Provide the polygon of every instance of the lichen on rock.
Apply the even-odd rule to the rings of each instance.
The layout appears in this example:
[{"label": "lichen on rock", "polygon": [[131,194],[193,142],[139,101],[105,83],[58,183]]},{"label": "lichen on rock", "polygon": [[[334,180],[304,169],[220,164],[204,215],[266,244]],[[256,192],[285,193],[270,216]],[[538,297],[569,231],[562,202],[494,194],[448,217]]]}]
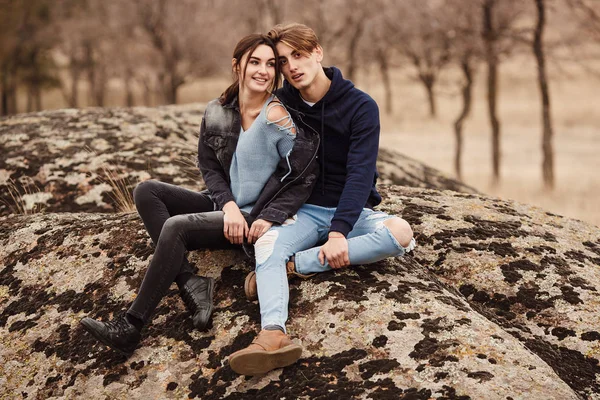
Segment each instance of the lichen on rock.
[{"label": "lichen on rock", "polygon": [[127,359],[104,347],[83,330],[78,321],[85,316],[106,320],[125,310],[135,296],[154,248],[137,213],[118,213],[106,179],[110,169],[130,185],[150,177],[200,190],[202,183],[194,163],[202,105],[155,108],[63,110],[0,118],[0,149],[7,156],[0,160],[0,199],[7,200],[9,180],[22,184],[33,181],[30,199],[45,200],[45,213],[18,215],[9,207],[0,208],[0,389],[3,397],[65,398],[256,398],[539,399],[600,399],[600,321],[598,315],[600,280],[600,229],[577,220],[561,217],[531,206],[485,196],[431,168],[384,148],[377,163],[381,171],[382,210],[404,217],[414,229],[418,247],[410,255],[328,273],[291,283],[289,333],[305,349],[299,363],[255,378],[240,377],[228,367],[227,356],[248,345],[261,327],[258,304],[245,300],[243,282],[254,263],[240,250],[205,250],[188,254],[200,274],[217,278],[213,323],[205,333],[195,330],[174,285],[159,306],[137,350]]}]

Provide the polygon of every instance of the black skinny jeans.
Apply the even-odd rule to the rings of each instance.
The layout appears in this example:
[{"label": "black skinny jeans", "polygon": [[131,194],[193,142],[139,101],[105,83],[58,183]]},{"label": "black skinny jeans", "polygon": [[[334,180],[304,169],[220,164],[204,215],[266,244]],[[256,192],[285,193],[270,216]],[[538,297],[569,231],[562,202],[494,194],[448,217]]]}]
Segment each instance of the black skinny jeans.
[{"label": "black skinny jeans", "polygon": [[[234,246],[224,238],[223,211],[214,211],[215,206],[209,195],[154,180],[150,180],[138,184],[133,193],[136,207],[156,248],[137,295],[127,313],[141,320],[146,324],[159,303],[177,277],[182,274],[194,272],[186,257],[186,251],[207,248],[225,248]],[[250,226],[250,217],[245,214],[247,221]]]}]

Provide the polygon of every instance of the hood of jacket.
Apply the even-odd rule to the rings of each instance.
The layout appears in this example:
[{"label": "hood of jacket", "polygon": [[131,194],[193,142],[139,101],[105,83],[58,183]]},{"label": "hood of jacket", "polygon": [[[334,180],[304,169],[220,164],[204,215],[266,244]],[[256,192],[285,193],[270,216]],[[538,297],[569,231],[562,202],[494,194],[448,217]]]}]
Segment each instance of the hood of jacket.
[{"label": "hood of jacket", "polygon": [[302,99],[299,90],[286,81],[284,81],[283,87],[277,92],[277,96],[287,105],[295,109],[304,113],[313,113],[321,110],[322,103],[325,103],[325,110],[327,113],[327,104],[331,104],[335,103],[341,99],[354,88],[354,84],[350,81],[343,78],[341,71],[335,67],[323,68],[326,75],[331,81],[331,85],[325,96],[312,107],[305,103]]}]

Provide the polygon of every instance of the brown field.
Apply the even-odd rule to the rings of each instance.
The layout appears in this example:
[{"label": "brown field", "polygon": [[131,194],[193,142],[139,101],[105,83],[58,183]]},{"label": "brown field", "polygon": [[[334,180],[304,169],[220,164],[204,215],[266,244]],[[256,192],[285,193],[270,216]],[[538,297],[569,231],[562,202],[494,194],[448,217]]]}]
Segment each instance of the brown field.
[{"label": "brown field", "polygon": [[[473,109],[464,130],[463,175],[466,183],[487,194],[539,206],[548,211],[583,220],[600,226],[600,180],[595,177],[600,168],[600,115],[597,111],[600,100],[600,79],[581,72],[573,66],[567,67],[568,75],[550,69],[550,85],[555,136],[554,140],[556,187],[552,192],[543,191],[541,179],[541,118],[535,65],[531,57],[502,64],[500,70],[499,116],[502,130],[501,149],[502,153],[501,182],[497,187],[491,187],[491,147],[484,88],[485,70],[480,69],[476,78]],[[444,75],[442,84],[438,88],[438,115],[436,119],[429,118],[424,89],[411,78],[407,69],[394,71],[394,114],[383,115],[383,91],[376,71],[363,73],[357,78],[358,86],[372,95],[382,107],[382,130],[381,145],[401,152],[453,176],[454,138],[452,124],[461,107],[457,86],[452,83],[456,73],[451,71]],[[219,95],[228,82],[226,78],[210,78],[186,85],[180,91],[180,103],[205,102]],[[112,82],[106,101],[108,106],[123,105],[123,92],[118,82]],[[58,90],[44,95],[44,107],[57,108],[66,106]],[[81,86],[81,96],[85,97],[85,86]]]},{"label": "brown field", "polygon": [[[498,112],[502,130],[501,149],[502,153],[501,182],[498,187],[491,187],[491,144],[484,85],[485,71],[480,70],[476,83],[474,107],[464,129],[463,180],[484,193],[535,205],[552,212],[586,221],[600,226],[600,181],[597,177],[600,166],[600,114],[597,107],[600,102],[600,80],[575,70],[568,76],[551,71],[551,100],[553,114],[556,188],[551,192],[544,191],[542,186],[541,115],[535,65],[530,58],[502,66],[500,81],[501,87]],[[461,101],[457,96],[443,95],[438,96],[438,117],[434,121],[427,116],[424,90],[413,82],[398,78],[399,86],[395,94],[394,115],[383,117],[382,146],[391,147],[441,170],[450,175],[454,175],[453,162],[455,141],[452,125],[461,108]],[[372,92],[377,99],[382,98],[376,89]]]}]

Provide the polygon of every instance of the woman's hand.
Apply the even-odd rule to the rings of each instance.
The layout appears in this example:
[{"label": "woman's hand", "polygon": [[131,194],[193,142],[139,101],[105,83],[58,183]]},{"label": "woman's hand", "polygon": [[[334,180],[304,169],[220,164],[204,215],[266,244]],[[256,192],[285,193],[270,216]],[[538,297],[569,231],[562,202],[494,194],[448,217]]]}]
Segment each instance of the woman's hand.
[{"label": "woman's hand", "polygon": [[237,205],[234,201],[230,201],[223,206],[224,218],[224,237],[233,244],[242,244],[244,239],[248,234],[249,229],[246,221]]},{"label": "woman's hand", "polygon": [[253,243],[257,241],[261,236],[269,230],[273,223],[262,219],[257,219],[252,225],[249,232],[248,237],[248,242]]}]

